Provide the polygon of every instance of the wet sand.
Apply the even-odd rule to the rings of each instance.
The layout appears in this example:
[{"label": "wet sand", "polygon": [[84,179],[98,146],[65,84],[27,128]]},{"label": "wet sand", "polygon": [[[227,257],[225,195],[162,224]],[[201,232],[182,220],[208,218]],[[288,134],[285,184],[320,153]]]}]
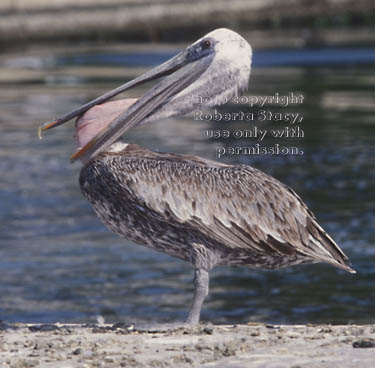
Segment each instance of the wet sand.
[{"label": "wet sand", "polygon": [[140,332],[123,325],[29,325],[23,324],[11,325],[0,323],[0,367],[52,367],[56,368],[81,367],[194,367],[258,368],[263,367],[319,367],[362,368],[374,366],[375,350],[375,325],[267,325],[255,323],[247,325],[225,326],[202,325],[195,328],[183,328],[167,332]]}]

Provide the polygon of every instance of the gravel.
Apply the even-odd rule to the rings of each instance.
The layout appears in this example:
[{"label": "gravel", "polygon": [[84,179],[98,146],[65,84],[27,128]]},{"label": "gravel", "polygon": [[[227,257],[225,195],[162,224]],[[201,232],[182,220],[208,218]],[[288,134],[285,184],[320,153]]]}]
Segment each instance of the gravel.
[{"label": "gravel", "polygon": [[246,325],[224,326],[203,325],[192,328],[178,328],[165,332],[143,332],[120,323],[113,325],[69,325],[55,324],[41,325],[19,324],[12,325],[1,321],[0,338],[0,368],[12,367],[17,368],[31,367],[54,368],[117,367],[218,367],[237,368],[286,367],[291,368],[314,367],[321,368],[374,367],[375,355],[375,325],[269,325],[254,323]]}]

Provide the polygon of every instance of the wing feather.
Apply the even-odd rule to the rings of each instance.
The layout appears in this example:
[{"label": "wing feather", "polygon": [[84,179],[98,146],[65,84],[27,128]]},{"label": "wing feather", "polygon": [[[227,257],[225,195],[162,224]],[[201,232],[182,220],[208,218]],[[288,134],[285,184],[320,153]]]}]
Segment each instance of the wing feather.
[{"label": "wing feather", "polygon": [[[154,211],[166,221],[175,221],[200,231],[231,249],[251,250],[265,254],[286,255],[298,254],[331,263],[346,269],[347,258],[333,241],[317,223],[315,217],[294,191],[275,179],[256,169],[244,165],[236,166],[224,165],[190,156],[165,154],[157,153],[154,157],[142,158],[143,171],[138,169],[140,159],[134,160],[133,169],[127,172],[127,183],[137,200]],[[123,157],[129,164],[129,158]]]}]

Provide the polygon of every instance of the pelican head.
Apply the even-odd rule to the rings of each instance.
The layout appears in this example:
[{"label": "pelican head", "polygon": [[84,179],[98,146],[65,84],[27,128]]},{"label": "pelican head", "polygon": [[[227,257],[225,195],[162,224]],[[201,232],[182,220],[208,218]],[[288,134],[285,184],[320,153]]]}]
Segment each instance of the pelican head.
[{"label": "pelican head", "polygon": [[60,125],[85,112],[94,106],[104,102],[124,91],[149,81],[160,78],[159,82],[109,123],[101,127],[93,138],[71,157],[72,161],[80,158],[86,161],[100,152],[114,142],[129,129],[137,125],[173,116],[187,114],[203,104],[210,106],[223,104],[239,92],[247,88],[251,66],[252,49],[246,40],[235,32],[228,29],[218,29],[209,33],[166,62],[129,82],[101,96],[58,119],[43,125],[39,131],[44,131]]}]

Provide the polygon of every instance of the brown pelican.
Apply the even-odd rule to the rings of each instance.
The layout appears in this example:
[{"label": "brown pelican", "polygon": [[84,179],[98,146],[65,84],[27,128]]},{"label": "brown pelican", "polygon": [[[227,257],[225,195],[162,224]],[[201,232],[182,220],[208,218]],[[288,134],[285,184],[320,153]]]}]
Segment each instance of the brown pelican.
[{"label": "brown pelican", "polygon": [[[81,190],[105,225],[112,231],[134,242],[189,262],[195,267],[194,296],[186,324],[198,324],[203,302],[208,293],[209,272],[215,265],[246,266],[252,268],[275,269],[297,264],[324,262],[353,273],[347,257],[318,223],[314,215],[292,189],[257,169],[244,165],[229,165],[194,156],[152,152],[137,145],[116,142],[125,131],[134,126],[173,116],[187,113],[197,108],[203,99],[210,106],[221,104],[248,86],[252,49],[245,39],[229,29],[218,29],[208,34],[165,63],[116,89],[92,101],[59,119],[45,124],[40,130],[46,130],[62,124],[94,107],[79,119],[76,126],[79,145],[83,146],[72,157],[72,161],[80,157],[84,164],[80,174]],[[102,103],[131,87],[162,77],[157,84],[137,100],[124,100]]]}]

